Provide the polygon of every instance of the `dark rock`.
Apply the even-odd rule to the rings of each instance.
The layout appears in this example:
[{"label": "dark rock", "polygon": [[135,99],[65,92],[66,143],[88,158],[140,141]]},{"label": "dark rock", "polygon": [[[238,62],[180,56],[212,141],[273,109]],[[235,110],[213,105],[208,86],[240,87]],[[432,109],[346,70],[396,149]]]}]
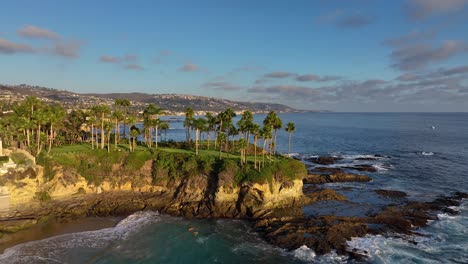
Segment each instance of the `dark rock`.
[{"label": "dark rock", "polygon": [[337,182],[367,182],[373,180],[369,176],[346,173],[334,173],[336,174],[326,175],[322,175],[312,174],[308,175],[305,179],[303,179],[304,184],[319,184]]},{"label": "dark rock", "polygon": [[360,165],[348,166],[343,167],[343,168],[355,170],[363,172],[377,172],[377,169],[371,165],[365,164],[358,164]]},{"label": "dark rock", "polygon": [[317,191],[312,193],[308,193],[305,195],[309,198],[309,202],[327,201],[329,200],[346,201],[347,199],[345,196],[338,193],[334,190],[330,189],[325,189],[323,190]]},{"label": "dark rock", "polygon": [[318,174],[327,175],[337,173],[345,173],[341,168],[337,168],[323,167],[316,167],[309,170],[310,175],[311,174]]},{"label": "dark rock", "polygon": [[407,196],[407,194],[406,193],[401,191],[390,190],[378,189],[380,190],[375,190],[375,193],[379,194],[379,195],[388,197],[393,198],[403,198]]},{"label": "dark rock", "polygon": [[341,157],[325,156],[321,157],[313,158],[307,158],[304,160],[317,164],[326,165],[330,165],[335,163],[337,161],[342,159]]},{"label": "dark rock", "polygon": [[356,158],[355,160],[362,161],[374,161],[380,159],[376,157],[358,157],[360,158]]}]

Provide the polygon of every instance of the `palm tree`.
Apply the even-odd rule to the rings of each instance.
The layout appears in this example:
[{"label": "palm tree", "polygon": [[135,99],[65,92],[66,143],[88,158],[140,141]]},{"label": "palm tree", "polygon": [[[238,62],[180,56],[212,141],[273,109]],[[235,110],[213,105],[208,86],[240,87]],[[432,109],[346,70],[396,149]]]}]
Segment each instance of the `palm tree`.
[{"label": "palm tree", "polygon": [[263,140],[262,160],[262,167],[266,166],[265,165],[265,152],[266,144],[269,140],[271,141],[272,136],[272,132],[271,127],[267,126],[264,126],[260,134]]},{"label": "palm tree", "polygon": [[274,146],[273,151],[276,155],[277,142],[277,138],[278,132],[282,127],[282,121],[277,115],[276,118],[274,121],[273,127],[274,129]]},{"label": "palm tree", "polygon": [[149,104],[147,108],[145,109],[143,113],[145,128],[145,141],[148,141],[147,144],[150,148],[152,145],[153,141],[153,128],[154,130],[156,135],[155,136],[155,141],[156,149],[158,146],[158,130],[160,123],[161,125],[161,120],[159,119],[159,115],[163,114],[163,113],[162,109],[158,108],[153,104]]},{"label": "palm tree", "polygon": [[154,129],[155,133],[155,145],[156,149],[158,148],[159,136],[159,131],[158,131],[161,124],[162,123],[160,118],[159,118],[152,120],[152,125]]},{"label": "palm tree", "polygon": [[[94,116],[90,116],[88,120],[88,122],[91,126],[90,131],[91,133],[91,137],[92,149],[94,149],[94,141],[95,143],[94,136],[94,130],[96,122],[97,121],[95,117]],[[98,147],[97,138],[96,139],[96,148],[98,148]]]},{"label": "palm tree", "polygon": [[131,152],[134,152],[135,150],[136,144],[136,140],[137,138],[140,134],[140,129],[134,125],[130,127],[130,135],[132,139],[131,150]]},{"label": "palm tree", "polygon": [[211,131],[214,130],[215,130],[216,122],[216,118],[212,113],[208,112],[207,112],[205,116],[205,117],[207,121],[207,149],[211,148],[210,147],[211,135]]},{"label": "palm tree", "polygon": [[240,138],[238,142],[238,147],[240,151],[240,160],[241,164],[245,164],[246,162],[246,149],[248,146],[247,142],[245,138]]},{"label": "palm tree", "polygon": [[285,130],[288,134],[288,154],[290,154],[291,150],[290,151],[291,143],[291,137],[292,133],[296,130],[295,125],[293,122],[288,122],[285,128]]},{"label": "palm tree", "polygon": [[109,154],[110,150],[110,141],[112,130],[114,126],[114,124],[110,121],[106,121],[104,124],[104,129],[107,135],[107,151]]},{"label": "palm tree", "polygon": [[35,120],[36,128],[36,153],[34,153],[38,156],[42,149],[42,147],[41,128],[47,124],[49,117],[49,113],[48,113],[43,109],[37,109],[34,111],[33,118],[34,122]]},{"label": "palm tree", "polygon": [[165,143],[167,141],[167,137],[166,133],[169,128],[169,123],[167,122],[161,122],[160,127],[160,129],[164,131],[164,139]]},{"label": "palm tree", "polygon": [[276,112],[272,111],[265,117],[265,118],[263,122],[264,126],[266,126],[270,127],[273,132],[274,130],[274,135],[272,136],[273,140],[270,143],[270,157],[273,151],[275,151],[276,145],[277,131],[282,128],[282,123],[281,119],[277,116]]},{"label": "palm tree", "polygon": [[201,118],[194,119],[192,123],[193,126],[196,130],[196,137],[195,141],[196,151],[196,156],[198,156],[198,149],[199,145],[200,131],[206,130],[205,129],[207,122],[207,121],[205,118],[199,117]]},{"label": "palm tree", "polygon": [[126,123],[127,117],[129,113],[128,109],[131,105],[131,102],[127,99],[116,99],[115,101],[115,105],[118,106],[118,107],[123,114],[123,126],[124,138],[126,138]]},{"label": "palm tree", "polygon": [[[50,122],[50,125],[49,144],[47,152],[50,153],[55,137],[54,131],[55,132],[59,130],[59,127],[63,125],[63,122],[65,115],[64,109],[59,105],[54,105],[50,107],[49,106],[50,114],[49,118]],[[54,130],[54,126],[55,127],[55,131]]]},{"label": "palm tree", "polygon": [[192,124],[194,117],[194,110],[190,107],[188,107],[185,111],[185,116],[184,127],[186,127],[186,140],[188,144],[190,144],[191,136],[191,130]]},{"label": "palm tree", "polygon": [[220,132],[217,137],[217,138],[219,145],[219,159],[223,158],[221,157],[222,149],[222,144],[225,142],[226,136],[224,133],[225,132]]},{"label": "palm tree", "polygon": [[104,124],[106,117],[107,114],[110,113],[110,110],[108,106],[106,105],[97,105],[99,106],[95,106],[92,108],[95,113],[99,116],[100,114],[101,128],[101,149],[104,149],[105,141],[105,135]]},{"label": "palm tree", "polygon": [[114,119],[115,124],[114,139],[114,143],[116,149],[117,147],[118,140],[120,137],[120,121],[123,120],[123,114],[121,111],[117,110],[115,110],[112,114],[112,118]]},{"label": "palm tree", "polygon": [[[136,122],[137,122],[136,117],[132,116],[129,116],[127,119],[129,125],[131,125],[130,133],[130,137],[128,141],[129,144],[129,148],[130,152],[133,152],[133,148],[135,144],[134,143],[134,137],[132,141],[132,139],[133,135],[139,136],[140,132],[139,128],[135,126]],[[132,136],[132,128],[134,128],[135,132],[134,132]]]},{"label": "palm tree", "polygon": [[245,111],[244,111],[241,118],[237,123],[238,128],[239,132],[241,132],[244,138],[246,138],[247,142],[249,142],[250,136],[250,130],[253,124],[253,117],[252,112],[251,112],[247,110]]},{"label": "palm tree", "polygon": [[254,167],[256,170],[257,166],[257,143],[258,139],[261,134],[261,128],[259,124],[253,123],[251,129],[250,128],[250,132],[254,137]]},{"label": "palm tree", "polygon": [[232,126],[233,128],[232,121],[233,117],[237,116],[236,115],[236,114],[230,107],[223,112],[219,113],[220,121],[220,131],[222,131],[226,133],[225,135],[226,145],[226,152],[229,152],[229,144],[228,140],[229,140],[230,131],[232,131]]}]

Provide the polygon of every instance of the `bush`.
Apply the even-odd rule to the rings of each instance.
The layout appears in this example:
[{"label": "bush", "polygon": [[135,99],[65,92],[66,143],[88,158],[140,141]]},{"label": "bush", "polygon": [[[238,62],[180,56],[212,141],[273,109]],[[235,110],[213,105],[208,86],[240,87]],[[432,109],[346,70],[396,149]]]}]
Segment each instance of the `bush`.
[{"label": "bush", "polygon": [[19,165],[33,165],[30,163],[32,163],[23,153],[15,152],[11,154],[11,157],[12,161]]},{"label": "bush", "polygon": [[56,161],[49,156],[43,152],[39,155],[37,160],[37,164],[43,166],[44,168],[44,179],[48,181],[52,180],[55,176],[55,172],[54,168],[56,165]]},{"label": "bush", "polygon": [[152,158],[152,156],[151,152],[147,151],[140,151],[136,152],[130,152],[126,158],[124,165],[126,169],[127,168],[134,171],[139,170],[143,167],[144,163]]},{"label": "bush", "polygon": [[51,198],[48,192],[47,191],[44,191],[40,192],[36,192],[35,194],[35,198],[42,202],[48,201],[52,199]]},{"label": "bush", "polygon": [[8,162],[9,161],[9,157],[7,156],[0,156],[0,166],[3,166],[3,164]]}]

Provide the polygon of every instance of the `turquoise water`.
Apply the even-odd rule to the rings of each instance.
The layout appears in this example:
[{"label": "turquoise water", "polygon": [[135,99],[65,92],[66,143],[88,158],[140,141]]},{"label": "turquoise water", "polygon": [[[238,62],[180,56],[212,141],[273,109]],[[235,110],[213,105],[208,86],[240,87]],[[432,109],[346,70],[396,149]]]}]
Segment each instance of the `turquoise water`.
[{"label": "turquoise water", "polygon": [[[466,179],[468,168],[468,114],[362,114],[311,113],[307,114],[282,114],[284,124],[290,121],[296,122],[297,131],[293,136],[293,151],[303,157],[318,155],[337,155],[345,158],[343,162],[353,163],[357,157],[376,154],[384,156],[380,159],[366,162],[378,169],[376,173],[370,173],[374,180],[369,183],[353,183],[328,185],[333,188],[354,187],[358,192],[342,191],[354,203],[359,206],[356,213],[366,213],[387,202],[379,199],[368,200],[368,195],[375,189],[393,189],[407,192],[411,200],[424,201],[455,191],[468,192],[468,183]],[[265,242],[243,221],[229,220],[190,220],[160,215],[155,212],[139,212],[125,219],[113,228],[64,235],[18,245],[5,251],[0,257],[0,263],[345,263],[350,262],[347,258],[331,254],[319,257],[305,246],[290,252],[272,246]],[[399,238],[388,236],[369,236],[349,241],[349,247],[368,252],[368,263],[468,263],[468,204],[465,200],[460,207],[452,208],[460,211],[459,215],[453,216],[442,214],[428,226],[417,230],[422,236]],[[318,203],[316,208],[307,208],[309,214],[337,213],[351,215],[356,212],[337,210]],[[185,137],[180,123],[173,123],[174,129],[167,133],[169,138]],[[283,132],[279,137],[279,151],[286,151],[287,134]],[[263,116],[256,116],[259,121]]]}]

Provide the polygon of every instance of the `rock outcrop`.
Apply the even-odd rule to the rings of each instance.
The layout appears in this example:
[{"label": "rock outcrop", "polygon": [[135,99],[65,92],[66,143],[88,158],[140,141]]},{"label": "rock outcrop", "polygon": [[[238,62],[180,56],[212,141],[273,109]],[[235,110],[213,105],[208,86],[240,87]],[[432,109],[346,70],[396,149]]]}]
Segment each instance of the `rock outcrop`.
[{"label": "rock outcrop", "polygon": [[341,171],[337,171],[337,172],[330,174],[310,174],[305,178],[303,180],[304,184],[322,184],[326,183],[343,182],[368,182],[372,180],[369,176],[365,175],[358,175],[356,174],[348,173]]},{"label": "rock outcrop", "polygon": [[[10,191],[10,211],[0,213],[0,232],[13,232],[30,226],[50,218],[64,219],[92,215],[126,215],[136,211],[148,209],[157,210],[173,215],[194,218],[220,217],[227,218],[254,218],[267,215],[273,208],[288,206],[292,204],[300,204],[304,202],[302,176],[298,176],[299,179],[288,179],[276,173],[271,181],[259,182],[244,182],[237,186],[232,180],[234,176],[226,172],[215,174],[196,173],[176,178],[166,177],[156,181],[152,174],[150,159],[139,171],[123,176],[110,177],[98,184],[91,184],[75,171],[61,167],[54,167],[55,176],[51,179],[46,179],[43,168],[39,166],[22,171],[10,171],[6,176],[4,184]],[[118,166],[114,166],[113,171],[119,172]],[[303,173],[305,177],[305,167]]]}]

